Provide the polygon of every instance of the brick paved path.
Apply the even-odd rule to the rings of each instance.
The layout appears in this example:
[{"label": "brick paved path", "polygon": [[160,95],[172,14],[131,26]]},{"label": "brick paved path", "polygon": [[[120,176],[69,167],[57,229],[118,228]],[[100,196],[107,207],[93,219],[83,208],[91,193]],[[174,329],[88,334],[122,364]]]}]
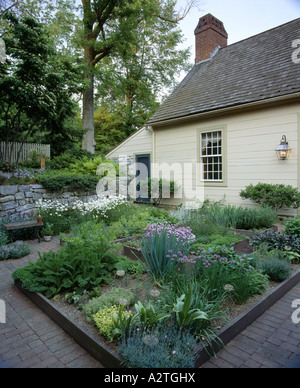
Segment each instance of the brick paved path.
[{"label": "brick paved path", "polygon": [[300,283],[268,310],[258,319],[225,347],[222,351],[217,354],[217,358],[212,359],[205,364],[202,368],[300,368],[300,324],[297,325],[292,322],[292,314],[296,310],[292,308],[292,302],[296,299],[300,299]]},{"label": "brick paved path", "polygon": [[31,254],[25,258],[18,260],[0,261],[0,299],[4,300],[6,304],[6,324],[0,324],[0,368],[102,368],[102,366],[85,351],[70,337],[46,315],[15,287],[11,278],[11,274],[15,269],[26,265],[29,260],[34,261],[38,256],[38,251],[45,252],[51,250],[57,250],[59,246],[58,238],[54,238],[52,242],[48,243],[43,242],[38,245],[36,241],[30,242],[31,248]]},{"label": "brick paved path", "polygon": [[[104,367],[89,355],[69,336],[15,287],[11,278],[11,274],[15,269],[26,265],[29,260],[33,261],[38,258],[38,251],[43,252],[59,249],[59,241],[56,237],[51,243],[43,243],[39,244],[35,241],[31,242],[31,254],[25,258],[18,260],[0,261],[0,298],[6,302],[7,316],[6,324],[0,324],[0,368],[102,368]],[[294,310],[291,306],[293,300],[300,299],[300,282],[298,285],[230,343],[215,358],[204,364],[203,368],[300,368],[300,324],[296,325],[292,323],[291,317]]]}]

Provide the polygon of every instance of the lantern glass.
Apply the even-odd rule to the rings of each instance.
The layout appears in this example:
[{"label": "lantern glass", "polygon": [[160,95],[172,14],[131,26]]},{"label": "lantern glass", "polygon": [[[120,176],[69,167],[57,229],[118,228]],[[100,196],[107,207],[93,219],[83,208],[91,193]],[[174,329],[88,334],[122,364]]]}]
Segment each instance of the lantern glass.
[{"label": "lantern glass", "polygon": [[283,136],[280,145],[277,147],[276,152],[279,160],[287,160],[290,155],[291,151],[291,150],[288,145],[288,143],[286,139],[286,136]]}]

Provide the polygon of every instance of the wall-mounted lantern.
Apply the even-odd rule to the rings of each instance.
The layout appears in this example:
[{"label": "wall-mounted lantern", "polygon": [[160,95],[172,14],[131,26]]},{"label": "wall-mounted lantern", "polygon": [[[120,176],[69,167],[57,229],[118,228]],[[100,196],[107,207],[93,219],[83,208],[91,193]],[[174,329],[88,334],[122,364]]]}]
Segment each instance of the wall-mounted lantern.
[{"label": "wall-mounted lantern", "polygon": [[287,140],[285,135],[283,135],[282,138],[280,145],[279,145],[275,151],[276,151],[277,156],[279,160],[286,160],[289,158],[291,151],[291,149],[289,148]]}]

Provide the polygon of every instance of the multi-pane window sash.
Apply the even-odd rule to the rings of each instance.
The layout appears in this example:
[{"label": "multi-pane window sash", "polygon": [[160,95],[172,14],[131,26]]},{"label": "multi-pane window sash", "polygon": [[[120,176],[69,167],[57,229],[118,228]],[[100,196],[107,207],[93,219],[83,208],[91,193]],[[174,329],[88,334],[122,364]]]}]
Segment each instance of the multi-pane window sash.
[{"label": "multi-pane window sash", "polygon": [[202,164],[201,179],[204,181],[223,181],[223,161],[222,138],[222,131],[217,131],[213,132],[201,133],[201,166]]}]

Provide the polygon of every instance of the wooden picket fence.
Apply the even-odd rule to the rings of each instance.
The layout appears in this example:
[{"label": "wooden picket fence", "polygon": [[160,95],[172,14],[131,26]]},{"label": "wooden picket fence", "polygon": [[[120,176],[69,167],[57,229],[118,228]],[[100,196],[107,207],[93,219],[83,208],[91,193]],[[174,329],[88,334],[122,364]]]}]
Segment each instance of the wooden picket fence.
[{"label": "wooden picket fence", "polygon": [[46,157],[50,157],[51,150],[50,145],[41,144],[19,143],[12,143],[0,142],[0,161],[12,163],[26,161],[29,157],[31,152],[35,151],[39,154],[43,154]]}]

